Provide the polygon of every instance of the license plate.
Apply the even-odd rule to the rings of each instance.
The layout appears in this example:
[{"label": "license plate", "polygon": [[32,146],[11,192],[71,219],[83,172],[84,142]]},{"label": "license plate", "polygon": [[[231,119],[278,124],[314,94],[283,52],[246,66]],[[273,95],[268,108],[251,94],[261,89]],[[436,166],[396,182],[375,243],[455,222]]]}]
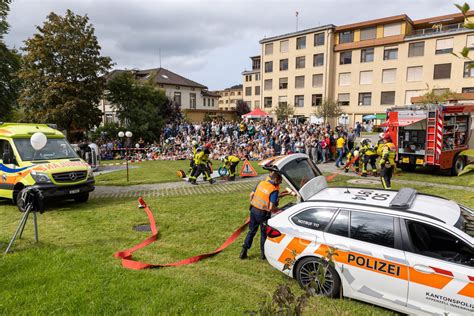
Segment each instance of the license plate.
[{"label": "license plate", "polygon": [[76,189],[74,190],[70,190],[69,193],[72,194],[76,194],[80,192],[80,189]]},{"label": "license plate", "polygon": [[410,161],[409,157],[406,157],[402,158],[402,163],[409,163]]},{"label": "license plate", "polygon": [[422,159],[416,159],[416,164],[418,165],[422,165],[424,162],[424,160]]}]

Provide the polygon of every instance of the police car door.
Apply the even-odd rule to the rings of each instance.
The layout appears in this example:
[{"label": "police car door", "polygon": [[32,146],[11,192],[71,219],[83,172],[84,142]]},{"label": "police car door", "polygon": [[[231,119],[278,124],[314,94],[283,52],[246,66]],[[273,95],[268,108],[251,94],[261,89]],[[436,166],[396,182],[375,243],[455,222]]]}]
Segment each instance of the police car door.
[{"label": "police car door", "polygon": [[474,248],[457,235],[442,228],[427,223],[411,220],[403,220],[401,227],[407,249],[406,256],[409,266],[409,287],[408,306],[413,309],[426,311],[430,313],[474,314]]},{"label": "police car door", "polygon": [[406,262],[403,250],[397,249],[399,245],[399,225],[398,218],[388,215],[356,210],[341,209],[332,222],[325,231],[324,236],[327,245],[337,249],[334,259],[340,273],[345,295],[396,309],[403,309],[406,305],[408,287]]}]

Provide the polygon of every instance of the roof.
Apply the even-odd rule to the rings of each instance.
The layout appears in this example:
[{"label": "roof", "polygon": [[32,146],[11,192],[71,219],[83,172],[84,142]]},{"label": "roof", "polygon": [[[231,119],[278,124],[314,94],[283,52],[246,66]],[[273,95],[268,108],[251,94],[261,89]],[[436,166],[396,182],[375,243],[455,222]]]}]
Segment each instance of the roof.
[{"label": "roof", "polygon": [[259,41],[260,44],[266,43],[274,41],[288,38],[300,35],[304,35],[310,33],[318,32],[320,31],[324,31],[335,28],[335,25],[331,24],[321,26],[307,29],[299,31],[289,33],[271,37],[267,38],[265,38]]},{"label": "roof", "polygon": [[57,130],[52,128],[46,124],[38,124],[16,123],[0,123],[0,136],[6,136],[14,138],[27,138],[31,137],[34,133],[39,132],[43,133],[49,138],[64,138],[64,136],[61,132]]},{"label": "roof", "polygon": [[202,90],[201,93],[202,96],[207,97],[212,97],[219,98],[220,96],[220,94],[206,90]]},{"label": "roof", "polygon": [[203,85],[179,75],[171,71],[164,68],[153,68],[155,69],[139,70],[114,70],[106,75],[106,80],[109,80],[124,72],[130,72],[135,75],[136,79],[142,81],[146,81],[151,80],[155,84],[159,84],[174,85],[192,87],[204,89],[207,89],[207,87]]},{"label": "roof", "polygon": [[[458,204],[453,201],[439,197],[421,194],[417,194],[410,208],[402,209],[391,207],[391,202],[399,192],[388,190],[380,190],[369,188],[327,188],[320,191],[311,197],[309,201],[322,201],[363,206],[387,208],[395,212],[407,214],[415,214],[419,216],[424,216],[438,219],[452,226],[456,223],[460,215],[460,210]],[[370,192],[370,194],[364,194],[361,192]]]},{"label": "roof", "polygon": [[371,20],[360,22],[349,24],[338,26],[335,28],[336,32],[354,29],[367,27],[384,24],[388,24],[397,22],[402,21],[407,21],[411,22],[410,18],[405,14],[401,14],[401,15],[392,16],[388,17]]},{"label": "roof", "polygon": [[[445,15],[416,20],[413,21],[413,25],[416,27],[419,27],[424,24],[433,24],[441,22],[453,21],[463,21],[464,17],[462,13],[457,13],[453,14]],[[466,16],[474,16],[474,10],[473,10],[466,12]]]},{"label": "roof", "polygon": [[241,116],[250,117],[264,117],[269,116],[269,114],[262,110],[258,108],[257,108],[252,111]]}]

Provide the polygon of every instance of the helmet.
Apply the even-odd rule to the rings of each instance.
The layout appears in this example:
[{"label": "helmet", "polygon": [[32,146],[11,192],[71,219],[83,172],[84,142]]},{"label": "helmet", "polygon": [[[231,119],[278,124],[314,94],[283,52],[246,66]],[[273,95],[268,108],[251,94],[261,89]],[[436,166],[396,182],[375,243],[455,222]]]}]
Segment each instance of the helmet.
[{"label": "helmet", "polygon": [[209,142],[205,144],[204,148],[209,149],[212,147],[212,144]]},{"label": "helmet", "polygon": [[361,140],[361,144],[364,145],[366,145],[369,141],[369,140],[365,138]]},{"label": "helmet", "polygon": [[386,134],[385,134],[383,139],[389,141],[391,141],[391,137],[388,133]]},{"label": "helmet", "polygon": [[359,157],[359,150],[355,150],[354,153],[354,157]]},{"label": "helmet", "polygon": [[385,137],[385,133],[380,133],[379,136],[379,138],[383,139]]},{"label": "helmet", "polygon": [[193,146],[196,146],[197,145],[197,141],[195,140],[193,140],[192,143]]}]

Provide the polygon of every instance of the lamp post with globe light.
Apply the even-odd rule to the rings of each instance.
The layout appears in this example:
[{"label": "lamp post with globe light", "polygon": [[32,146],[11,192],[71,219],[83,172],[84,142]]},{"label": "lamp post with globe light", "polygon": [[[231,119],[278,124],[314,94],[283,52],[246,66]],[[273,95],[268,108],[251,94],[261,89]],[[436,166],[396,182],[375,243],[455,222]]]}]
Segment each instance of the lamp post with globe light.
[{"label": "lamp post with globe light", "polygon": [[125,157],[126,163],[126,168],[127,182],[129,182],[129,167],[128,163],[129,155],[128,149],[131,137],[133,136],[133,133],[129,131],[126,131],[125,134],[122,130],[118,133],[118,137],[122,139],[125,136],[127,138],[126,145],[126,153]]}]

